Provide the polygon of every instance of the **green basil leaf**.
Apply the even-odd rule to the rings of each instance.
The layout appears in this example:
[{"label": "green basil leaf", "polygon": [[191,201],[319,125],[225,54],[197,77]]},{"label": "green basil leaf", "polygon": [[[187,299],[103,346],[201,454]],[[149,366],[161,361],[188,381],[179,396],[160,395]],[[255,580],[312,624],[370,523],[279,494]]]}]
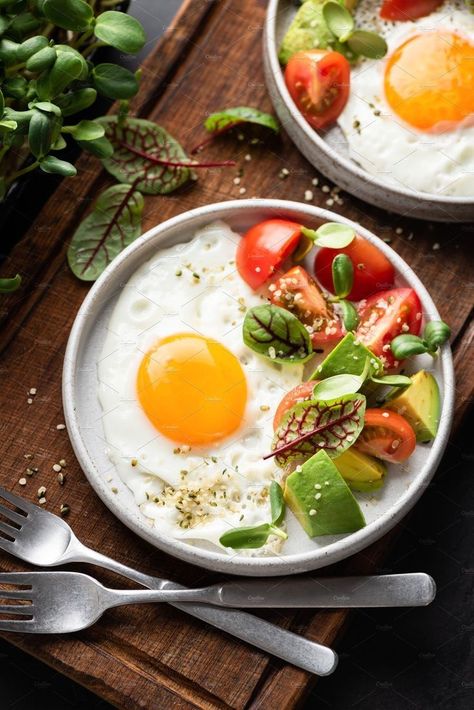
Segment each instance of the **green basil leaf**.
[{"label": "green basil leaf", "polygon": [[351,34],[354,28],[354,20],[350,12],[345,7],[334,0],[330,0],[324,3],[322,10],[324,19],[327,26],[334,36],[338,38],[340,42],[346,41]]},{"label": "green basil leaf", "polygon": [[272,481],[270,485],[269,495],[270,499],[272,523],[277,526],[281,524],[285,515],[285,502],[282,487],[276,481]]},{"label": "green basil leaf", "polygon": [[312,399],[327,401],[350,394],[355,394],[363,384],[365,380],[361,376],[346,374],[332,376],[321,381],[315,385]]},{"label": "green basil leaf", "polygon": [[90,107],[95,102],[97,95],[97,91],[91,87],[86,87],[57,97],[55,101],[60,108],[64,117],[70,116]]},{"label": "green basil leaf", "polygon": [[430,350],[434,352],[440,346],[446,342],[450,338],[451,330],[445,322],[441,321],[429,321],[425,327],[423,334],[423,338],[428,344]]},{"label": "green basil leaf", "polygon": [[355,54],[375,59],[379,59],[385,56],[388,50],[387,44],[383,37],[380,36],[375,33],[363,30],[355,30],[348,39],[347,43],[351,50]]},{"label": "green basil leaf", "polygon": [[20,286],[22,281],[21,277],[18,273],[15,277],[9,278],[0,278],[0,293],[8,293],[16,291]]},{"label": "green basil leaf", "polygon": [[339,302],[342,313],[342,319],[344,327],[347,332],[355,331],[358,325],[359,321],[359,316],[357,310],[351,302],[344,299]]},{"label": "green basil leaf", "polygon": [[20,44],[17,49],[17,62],[24,62],[44,48],[48,47],[49,41],[47,37],[43,35],[38,35],[27,39]]},{"label": "green basil leaf", "polygon": [[251,107],[240,106],[238,107],[228,108],[209,115],[204,124],[207,131],[211,133],[217,133],[236,125],[243,123],[247,123],[259,125],[270,129],[277,133],[279,132],[280,128],[279,124],[276,118],[272,115]]},{"label": "green basil leaf", "polygon": [[179,143],[162,127],[148,120],[127,117],[122,126],[116,116],[108,116],[97,119],[105,127],[105,136],[112,144],[114,148],[113,159],[103,161],[104,168],[120,182],[129,183],[135,182],[138,190],[147,194],[167,194],[173,191],[190,180],[193,175],[192,169],[186,167],[176,167],[154,164],[142,156],[149,155],[159,159],[168,160],[174,162],[185,162],[190,160]]},{"label": "green basil leaf", "polygon": [[288,538],[286,534],[270,523],[264,523],[257,526],[236,528],[230,531],[225,533],[220,537],[219,542],[225,547],[229,547],[233,549],[254,549],[262,547],[267,541],[269,536],[273,534],[285,539]]},{"label": "green basil leaf", "polygon": [[61,160],[52,155],[48,155],[40,161],[40,169],[47,173],[57,174],[62,176],[69,177],[75,176],[77,173],[76,167],[67,161]]},{"label": "green basil leaf", "polygon": [[94,29],[94,33],[97,38],[121,51],[134,54],[144,47],[146,36],[143,28],[139,21],[123,12],[111,11],[107,11],[102,13],[97,17]]},{"label": "green basil leaf", "polygon": [[114,153],[114,148],[110,141],[107,138],[103,137],[92,140],[82,141],[73,136],[77,141],[78,145],[84,150],[101,159],[109,159]]},{"label": "green basil leaf", "polygon": [[344,248],[352,242],[355,236],[354,230],[347,225],[336,223],[325,223],[316,230],[308,229],[303,226],[301,230],[303,234],[313,240],[316,245],[322,247],[327,247],[337,249]]},{"label": "green basil leaf", "polygon": [[404,387],[411,386],[412,382],[411,378],[403,375],[388,375],[380,377],[373,376],[369,379],[378,384],[396,387]]},{"label": "green basil leaf", "polygon": [[418,336],[410,334],[403,334],[395,337],[391,342],[391,351],[397,360],[402,360],[408,357],[427,352],[427,344]]},{"label": "green basil leaf", "polygon": [[271,304],[267,304],[251,308],[246,313],[243,324],[243,341],[251,349],[275,362],[290,364],[300,364],[306,361],[312,354],[311,340],[308,332],[304,326],[294,314],[287,310]]},{"label": "green basil leaf", "polygon": [[354,273],[352,261],[346,254],[337,254],[332,261],[332,275],[335,293],[338,297],[343,299],[347,297],[351,290],[353,285],[353,281]]},{"label": "green basil leaf", "polygon": [[82,120],[77,125],[65,126],[62,128],[62,132],[72,134],[75,139],[79,141],[91,141],[103,137],[105,132],[103,125],[96,121],[86,120]]},{"label": "green basil leaf", "polygon": [[115,185],[102,192],[95,204],[91,213],[81,223],[72,238],[68,251],[68,262],[71,269],[78,278],[85,281],[95,281],[106,267],[120,252],[141,234],[141,220],[144,203],[143,196],[130,185]]},{"label": "green basil leaf", "polygon": [[57,55],[55,48],[46,46],[28,59],[26,63],[26,69],[31,72],[38,73],[50,69],[56,61]]},{"label": "green basil leaf", "polygon": [[104,63],[96,65],[92,71],[92,79],[94,86],[100,94],[112,99],[126,99],[130,98],[136,94],[138,90],[138,82],[134,74],[123,67],[109,63]]},{"label": "green basil leaf", "polygon": [[45,0],[42,5],[42,11],[49,21],[61,28],[74,31],[81,31],[87,29],[91,24],[93,17],[93,11],[89,4],[83,0]]},{"label": "green basil leaf", "polygon": [[331,458],[339,456],[355,442],[363,427],[366,402],[364,395],[360,394],[351,394],[328,401],[308,400],[298,403],[287,412],[276,430],[272,444],[272,453],[264,458],[275,456],[278,464],[283,467],[292,459],[307,459],[319,450],[324,449]]}]

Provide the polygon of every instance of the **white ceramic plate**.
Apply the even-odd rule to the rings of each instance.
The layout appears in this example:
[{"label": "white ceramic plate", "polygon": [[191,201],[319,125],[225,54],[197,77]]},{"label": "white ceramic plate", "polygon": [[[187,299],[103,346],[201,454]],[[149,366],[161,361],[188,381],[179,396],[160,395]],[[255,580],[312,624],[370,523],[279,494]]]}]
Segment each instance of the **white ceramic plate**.
[{"label": "white ceramic plate", "polygon": [[121,290],[136,269],[160,249],[191,239],[196,230],[217,219],[222,219],[236,231],[242,233],[255,223],[271,217],[284,216],[314,228],[324,221],[339,221],[350,225],[387,255],[397,269],[397,284],[413,286],[422,301],[425,317],[430,320],[440,318],[435,306],[423,285],[407,264],[386,244],[364,228],[331,212],[293,202],[255,199],[225,202],[198,208],[180,215],[153,228],[137,240],[116,258],[91,289],[80,309],[71,332],[65,356],[63,376],[63,401],[68,431],[77,457],[89,481],[106,506],[129,528],[155,546],[179,558],[201,566],[229,573],[260,576],[296,573],[322,567],[354,554],[379,538],[398,522],[417,501],[434,473],[447,443],[452,416],[454,389],[452,358],[449,347],[444,347],[439,358],[416,363],[417,368],[423,364],[433,370],[442,390],[442,411],[440,429],[435,441],[429,445],[418,446],[405,472],[394,466],[387,476],[387,484],[373,496],[357,495],[368,523],[366,527],[354,534],[322,537],[310,540],[291,514],[287,514],[289,538],[278,557],[250,558],[234,553],[230,555],[213,547],[205,548],[161,536],[152,528],[137,506],[131,492],[122,482],[107,456],[101,419],[102,413],[97,394],[97,364],[103,344],[110,316]]},{"label": "white ceramic plate", "polygon": [[297,10],[297,4],[291,0],[269,0],[263,38],[263,50],[264,68],[267,87],[277,114],[287,133],[304,156],[320,171],[330,179],[350,193],[371,204],[402,215],[444,222],[471,222],[474,218],[474,200],[470,197],[455,197],[423,193],[401,187],[394,187],[367,172],[350,158],[347,144],[343,134],[339,127],[335,126],[323,134],[318,134],[304,119],[296,107],[287,89],[277,55],[283,37]]}]

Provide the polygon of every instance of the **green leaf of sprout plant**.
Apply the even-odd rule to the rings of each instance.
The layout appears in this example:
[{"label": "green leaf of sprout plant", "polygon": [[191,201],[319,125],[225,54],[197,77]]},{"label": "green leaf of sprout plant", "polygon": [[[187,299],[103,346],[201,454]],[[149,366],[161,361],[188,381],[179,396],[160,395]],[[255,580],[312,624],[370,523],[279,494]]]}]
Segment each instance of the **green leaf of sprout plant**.
[{"label": "green leaf of sprout plant", "polygon": [[282,488],[277,481],[272,481],[270,485],[269,493],[271,508],[271,512],[272,524],[279,526],[283,521],[285,514],[285,502]]},{"label": "green leaf of sprout plant", "polygon": [[324,449],[331,458],[339,456],[355,442],[363,427],[366,402],[365,395],[358,393],[339,397],[333,400],[325,401],[313,399],[299,402],[286,413],[275,432],[272,444],[272,452],[263,458],[275,456],[278,464],[283,467],[291,460],[300,460],[307,459],[319,450]]},{"label": "green leaf of sprout plant", "polygon": [[[112,143],[114,150],[113,159],[104,159],[103,164],[106,170],[120,182],[129,183],[136,182],[136,188],[141,192],[148,194],[169,194],[190,180],[193,174],[190,167],[177,167],[165,163],[185,163],[190,160],[179,143],[164,129],[153,122],[141,119],[127,117],[122,126],[119,122],[117,116],[107,116],[97,119],[104,125],[106,138]],[[163,161],[163,164],[154,163],[146,157]]]},{"label": "green leaf of sprout plant", "polygon": [[91,24],[93,17],[93,11],[89,4],[83,0],[45,0],[42,4],[42,11],[49,21],[62,28],[67,30],[78,31],[86,30]]},{"label": "green leaf of sprout plant", "polygon": [[128,99],[135,95],[138,90],[138,81],[134,74],[124,67],[109,63],[103,63],[94,67],[91,73],[93,83],[98,92],[107,98],[116,99]]},{"label": "green leaf of sprout plant", "polygon": [[337,254],[332,261],[332,275],[335,293],[339,298],[344,299],[346,298],[352,289],[354,273],[352,261],[346,254]]},{"label": "green leaf of sprout plant", "polygon": [[76,135],[72,135],[77,141],[78,145],[84,150],[101,159],[109,159],[114,153],[114,148],[111,142],[106,137],[102,137],[92,140],[82,141],[76,139]]},{"label": "green leaf of sprout plant", "polygon": [[431,321],[426,324],[423,333],[423,338],[426,342],[430,350],[434,352],[450,338],[451,330],[447,324],[442,321]]},{"label": "green leaf of sprout plant", "polygon": [[37,35],[27,39],[18,46],[16,54],[18,62],[25,62],[32,56],[48,46],[49,42],[48,38],[43,35]]},{"label": "green leaf of sprout plant", "polygon": [[355,236],[354,230],[347,225],[329,222],[322,225],[316,230],[314,230],[303,227],[301,229],[303,235],[311,239],[317,246],[337,249],[344,248],[352,242]]},{"label": "green leaf of sprout plant", "polygon": [[81,120],[78,124],[69,126],[63,126],[62,131],[64,133],[70,133],[78,141],[92,141],[104,136],[105,130],[103,125],[96,121],[86,120]]},{"label": "green leaf of sprout plant", "polygon": [[345,7],[335,0],[330,0],[324,3],[322,10],[324,19],[328,28],[337,39],[341,42],[345,42],[351,34],[354,28],[354,20],[350,12]]},{"label": "green leaf of sprout plant", "polygon": [[311,399],[327,401],[348,395],[357,393],[364,384],[370,372],[371,366],[368,357],[365,362],[363,371],[360,375],[348,374],[335,375],[322,380],[315,385]]},{"label": "green leaf of sprout plant", "polygon": [[0,133],[2,134],[10,132],[16,130],[18,123],[17,125],[16,121],[6,119],[2,119],[1,121],[0,119]]},{"label": "green leaf of sprout plant", "polygon": [[246,313],[243,324],[243,341],[249,348],[273,361],[288,364],[300,364],[306,361],[312,354],[311,340],[308,332],[302,323],[294,314],[287,310],[271,304],[252,307]]},{"label": "green leaf of sprout plant", "polygon": [[270,129],[276,133],[278,133],[280,129],[277,119],[272,115],[251,107],[239,106],[240,107],[227,108],[209,115],[205,121],[204,126],[209,133],[217,133],[228,129],[239,124],[246,123],[259,125]]},{"label": "green leaf of sprout plant", "polygon": [[47,173],[56,174],[66,177],[71,177],[77,175],[77,170],[72,164],[67,161],[61,160],[52,155],[48,155],[40,161],[40,166],[41,170]]},{"label": "green leaf of sprout plant", "polygon": [[426,353],[428,350],[427,344],[418,336],[410,334],[403,334],[395,337],[391,342],[391,351],[397,360],[401,360],[414,355]]},{"label": "green leaf of sprout plant", "polygon": [[388,50],[387,44],[383,37],[380,36],[375,33],[363,30],[355,30],[348,39],[347,43],[350,48],[355,54],[374,59],[379,59],[385,56]]},{"label": "green leaf of sprout plant", "polygon": [[68,251],[68,262],[71,269],[78,278],[85,281],[95,281],[106,267],[120,252],[141,234],[141,220],[144,203],[143,196],[131,185],[124,184],[113,186],[102,192],[94,205],[92,212],[82,221],[72,238]]},{"label": "green leaf of sprout plant", "polygon": [[65,117],[72,115],[90,107],[95,102],[97,95],[97,91],[91,87],[86,87],[75,91],[71,91],[56,98],[55,103],[61,108],[62,114]]},{"label": "green leaf of sprout plant", "polygon": [[344,327],[347,332],[355,331],[358,325],[359,321],[359,316],[357,310],[351,302],[345,299],[339,300],[339,306],[342,312],[342,319]]},{"label": "green leaf of sprout plant", "polygon": [[269,536],[273,534],[283,539],[287,538],[287,534],[271,523],[265,523],[256,526],[236,528],[230,531],[225,533],[220,537],[219,542],[225,547],[229,547],[233,549],[253,549],[262,547],[267,541]]},{"label": "green leaf of sprout plant", "polygon": [[94,28],[94,33],[97,38],[121,51],[133,54],[137,52],[144,46],[146,39],[145,33],[141,24],[133,17],[122,12],[112,11],[107,11],[102,13],[96,18],[96,22]]},{"label": "green leaf of sprout plant", "polygon": [[373,376],[372,375],[370,379],[375,383],[395,387],[406,387],[411,385],[412,381],[410,377],[402,375],[387,375],[382,377]]},{"label": "green leaf of sprout plant", "polygon": [[26,69],[33,73],[38,73],[50,69],[55,63],[57,56],[56,50],[52,47],[46,46],[28,59],[26,63]]},{"label": "green leaf of sprout plant", "polygon": [[80,78],[84,68],[82,58],[75,53],[63,52],[57,52],[56,60],[49,71],[43,73],[38,80],[36,86],[40,100],[51,100],[63,92],[66,87],[74,81]]},{"label": "green leaf of sprout plant", "polygon": [[0,293],[8,293],[16,291],[20,286],[22,281],[21,277],[18,273],[15,277],[9,278],[0,278]]},{"label": "green leaf of sprout plant", "polygon": [[56,117],[52,114],[43,112],[39,110],[35,110],[29,124],[28,141],[31,152],[36,158],[41,159],[49,152],[53,141],[53,133],[55,125],[57,121]]}]

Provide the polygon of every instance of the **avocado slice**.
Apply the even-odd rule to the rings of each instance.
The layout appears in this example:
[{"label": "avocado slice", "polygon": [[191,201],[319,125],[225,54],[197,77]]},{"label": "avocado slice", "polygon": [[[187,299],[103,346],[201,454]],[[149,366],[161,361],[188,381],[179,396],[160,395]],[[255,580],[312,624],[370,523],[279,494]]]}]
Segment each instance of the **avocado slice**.
[{"label": "avocado slice", "polygon": [[376,356],[362,343],[357,340],[354,334],[350,332],[344,337],[317,368],[311,377],[310,380],[321,379],[342,374],[361,375],[368,357],[372,368],[371,374],[378,375],[383,374],[383,365],[381,360]]},{"label": "avocado slice", "polygon": [[[329,47],[345,53],[347,48],[339,43],[327,27],[323,17],[322,10],[325,0],[305,0],[297,12],[283,39],[278,56],[281,64],[286,65],[291,56],[297,52],[312,49],[325,49]],[[352,12],[358,0],[346,0],[344,5]]]},{"label": "avocado slice", "polygon": [[405,417],[414,429],[417,441],[422,442],[428,442],[435,438],[439,425],[441,409],[441,403],[439,387],[435,377],[423,369],[411,376],[412,384],[386,403],[385,407],[392,410]]},{"label": "avocado slice", "polygon": [[353,532],[365,526],[365,521],[360,507],[346,483],[336,467],[324,450],[320,450],[286,478],[284,497],[287,504],[297,518],[309,537]]},{"label": "avocado slice", "polygon": [[352,490],[364,492],[370,492],[379,489],[383,484],[383,480],[386,473],[386,467],[381,461],[365,454],[352,447],[335,459],[333,461],[342,476]]}]

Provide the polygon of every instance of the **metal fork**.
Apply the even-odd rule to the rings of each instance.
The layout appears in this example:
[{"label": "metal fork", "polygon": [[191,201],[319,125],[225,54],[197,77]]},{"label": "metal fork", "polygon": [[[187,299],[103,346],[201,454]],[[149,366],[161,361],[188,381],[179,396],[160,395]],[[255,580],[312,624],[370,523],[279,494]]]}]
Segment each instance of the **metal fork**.
[{"label": "metal fork", "polygon": [[[0,521],[0,529],[9,539],[0,536],[0,548],[30,564],[46,567],[52,567],[74,562],[93,564],[112,571],[153,590],[181,590],[186,588],[182,585],[142,573],[89,548],[79,541],[68,524],[61,518],[0,487],[0,514],[12,524]],[[231,608],[224,609],[204,604],[179,602],[170,602],[175,607],[220,629],[260,649],[312,673],[328,675],[335,670],[338,660],[337,654],[331,649],[250,614]],[[15,506],[16,512],[2,503],[2,498]]]}]

